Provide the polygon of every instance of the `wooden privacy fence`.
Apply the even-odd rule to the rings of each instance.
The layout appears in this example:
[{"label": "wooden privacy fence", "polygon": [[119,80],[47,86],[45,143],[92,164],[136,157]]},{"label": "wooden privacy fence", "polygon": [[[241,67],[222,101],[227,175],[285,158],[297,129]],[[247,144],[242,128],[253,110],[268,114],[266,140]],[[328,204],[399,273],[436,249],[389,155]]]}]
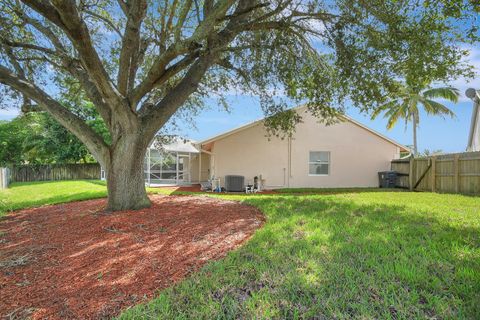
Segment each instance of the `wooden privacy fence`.
[{"label": "wooden privacy fence", "polygon": [[398,172],[397,186],[413,190],[451,193],[474,194],[480,194],[480,152],[464,152],[466,153],[449,154],[427,157],[393,160],[391,163],[391,169]]},{"label": "wooden privacy fence", "polygon": [[22,182],[56,180],[65,180],[88,179],[100,179],[100,165],[97,163],[90,163],[86,164],[63,164],[41,165],[30,165],[14,166],[11,170],[11,181]]}]

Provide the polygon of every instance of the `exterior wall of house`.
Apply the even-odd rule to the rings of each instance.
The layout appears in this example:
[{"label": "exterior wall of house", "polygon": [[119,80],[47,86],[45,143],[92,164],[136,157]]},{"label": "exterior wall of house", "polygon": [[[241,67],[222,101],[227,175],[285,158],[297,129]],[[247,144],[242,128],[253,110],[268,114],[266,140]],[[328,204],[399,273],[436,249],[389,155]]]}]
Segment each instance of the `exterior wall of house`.
[{"label": "exterior wall of house", "polygon": [[266,133],[262,124],[238,132],[219,140],[214,143],[212,151],[213,155],[211,163],[211,171],[215,176],[220,179],[222,187],[224,184],[224,179],[225,175],[241,175],[245,176],[245,183],[252,183],[255,176],[262,175],[262,179],[266,179],[266,184],[272,187],[281,187],[285,185],[287,177],[288,151],[288,141],[276,138],[272,138],[270,141],[265,137]]},{"label": "exterior wall of house", "polygon": [[199,160],[200,154],[198,154],[192,155],[190,166],[191,182],[193,183],[197,183],[201,182],[206,181],[210,178],[210,155],[205,153],[201,153],[201,174],[200,179],[199,181],[199,176],[200,162]]},{"label": "exterior wall of house", "polygon": [[[346,187],[378,187],[378,179],[377,172],[390,169],[390,161],[398,157],[401,148],[360,126],[348,121],[328,126],[321,124],[312,116],[308,114],[303,114],[303,123],[298,125],[294,136],[291,140],[275,138],[267,139],[265,129],[261,123],[245,129],[215,141],[212,150],[214,158],[210,161],[211,171],[215,176],[220,178],[223,186],[223,179],[225,175],[244,175],[247,183],[253,181],[254,176],[263,176],[266,188],[297,187],[315,187],[319,188]],[[326,151],[330,153],[329,175],[309,175],[309,151]]]},{"label": "exterior wall of house", "polygon": [[[292,153],[290,187],[378,187],[378,171],[390,170],[390,161],[399,157],[400,151],[399,147],[371,132],[349,121],[345,121],[331,126],[320,125],[313,116],[304,116],[304,122],[297,127],[296,133],[292,141]],[[309,151],[330,151],[330,162],[329,175],[321,176],[309,175]]]}]

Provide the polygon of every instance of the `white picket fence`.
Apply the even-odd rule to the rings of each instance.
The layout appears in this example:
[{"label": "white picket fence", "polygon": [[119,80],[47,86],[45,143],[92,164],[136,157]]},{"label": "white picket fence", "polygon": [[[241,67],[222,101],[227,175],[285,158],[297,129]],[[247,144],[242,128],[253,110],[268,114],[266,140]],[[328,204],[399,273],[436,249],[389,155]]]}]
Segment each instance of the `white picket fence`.
[{"label": "white picket fence", "polygon": [[0,189],[7,189],[10,181],[10,173],[8,168],[0,168]]}]

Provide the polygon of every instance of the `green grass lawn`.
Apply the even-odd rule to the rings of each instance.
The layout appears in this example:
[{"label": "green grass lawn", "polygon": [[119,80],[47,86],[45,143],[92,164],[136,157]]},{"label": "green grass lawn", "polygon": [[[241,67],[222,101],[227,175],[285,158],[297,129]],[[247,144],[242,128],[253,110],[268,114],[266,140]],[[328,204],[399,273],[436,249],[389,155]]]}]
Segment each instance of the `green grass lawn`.
[{"label": "green grass lawn", "polygon": [[[268,222],[252,238],[249,242],[220,261],[212,262],[180,283],[159,293],[157,297],[147,303],[125,311],[120,319],[231,319],[236,318],[343,319],[347,318],[380,319],[447,318],[476,319],[480,313],[480,197],[425,193],[397,192],[376,192],[370,189],[327,194],[225,195],[215,195],[225,198],[239,200],[259,208],[265,213]],[[77,182],[45,183],[49,189],[42,189],[37,185],[14,185],[9,194],[0,193],[0,199],[6,199],[10,206],[35,205],[57,202],[87,197],[87,192],[96,197],[105,195],[104,187],[95,183],[81,181]],[[34,196],[37,202],[27,201],[20,194],[34,190],[54,191],[55,195]],[[16,194],[17,203],[11,199],[10,194]]]},{"label": "green grass lawn", "polygon": [[[9,211],[45,205],[90,199],[106,197],[107,194],[105,181],[95,180],[77,180],[73,181],[57,181],[39,182],[17,183],[12,183],[8,189],[0,190],[0,217],[4,215]],[[158,193],[167,191],[156,188],[147,188],[148,193]]]},{"label": "green grass lawn", "polygon": [[404,189],[383,189],[375,188],[360,187],[356,188],[290,188],[276,189],[275,191],[279,193],[288,194],[330,194],[347,193],[370,192],[401,192],[406,190]]},{"label": "green grass lawn", "polygon": [[[360,187],[358,188],[288,188],[278,189],[272,190],[276,193],[283,195],[290,195],[319,194],[323,195],[332,194],[338,194],[368,192],[373,192],[377,193],[382,192],[405,192],[406,189],[392,189],[385,188],[381,189],[377,188]],[[191,195],[196,193],[188,191],[175,191],[174,189],[160,188],[148,188],[146,189],[153,193],[158,193],[168,195]],[[239,197],[243,200],[246,194],[242,192],[236,193],[232,193],[224,194],[203,192],[212,196],[230,197],[229,196]],[[266,194],[252,194],[255,196],[263,196]]]},{"label": "green grass lawn", "polygon": [[[392,192],[369,192],[328,195],[281,195],[241,197],[245,202],[258,207],[266,214],[268,221],[247,244],[220,261],[211,263],[188,279],[162,292],[153,301],[124,312],[120,319],[284,319],[341,319],[350,318],[371,319],[454,318],[475,319],[480,313],[480,198],[426,193]],[[239,196],[227,196],[234,199]]]},{"label": "green grass lawn", "polygon": [[44,205],[61,203],[66,202],[104,197],[106,196],[106,189],[104,181],[90,180],[80,180],[76,181],[64,181],[42,182],[12,183],[8,189],[0,190],[0,217],[8,211]]}]

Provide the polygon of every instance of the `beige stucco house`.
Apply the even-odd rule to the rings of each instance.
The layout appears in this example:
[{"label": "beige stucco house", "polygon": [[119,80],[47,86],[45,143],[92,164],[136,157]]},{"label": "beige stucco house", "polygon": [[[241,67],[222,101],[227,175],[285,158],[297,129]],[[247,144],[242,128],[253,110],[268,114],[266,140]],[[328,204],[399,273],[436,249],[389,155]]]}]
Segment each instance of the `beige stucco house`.
[{"label": "beige stucco house", "polygon": [[390,170],[390,160],[399,158],[401,151],[407,151],[406,147],[345,116],[341,122],[328,126],[320,123],[301,106],[295,110],[301,114],[303,122],[297,125],[295,133],[292,138],[283,140],[275,137],[268,138],[262,119],[200,142],[195,142],[178,138],[160,151],[153,146],[148,150],[145,160],[145,180],[147,185],[182,185],[202,182],[215,178],[223,187],[226,175],[244,175],[246,184],[251,184],[255,176],[259,177],[265,189],[309,187],[325,188],[342,187],[378,187],[378,171]]},{"label": "beige stucco house", "polygon": [[190,183],[197,183],[213,177],[220,179],[222,186],[226,175],[243,175],[246,183],[252,183],[255,176],[261,177],[265,189],[309,187],[327,188],[338,187],[378,187],[378,171],[390,170],[390,160],[400,158],[400,151],[407,151],[406,147],[372,130],[348,117],[344,117],[342,122],[328,126],[321,123],[306,111],[305,106],[296,109],[302,116],[303,122],[297,125],[295,135],[290,139],[268,138],[262,120],[257,121],[194,144],[199,152],[191,156],[189,165],[190,169]]}]

